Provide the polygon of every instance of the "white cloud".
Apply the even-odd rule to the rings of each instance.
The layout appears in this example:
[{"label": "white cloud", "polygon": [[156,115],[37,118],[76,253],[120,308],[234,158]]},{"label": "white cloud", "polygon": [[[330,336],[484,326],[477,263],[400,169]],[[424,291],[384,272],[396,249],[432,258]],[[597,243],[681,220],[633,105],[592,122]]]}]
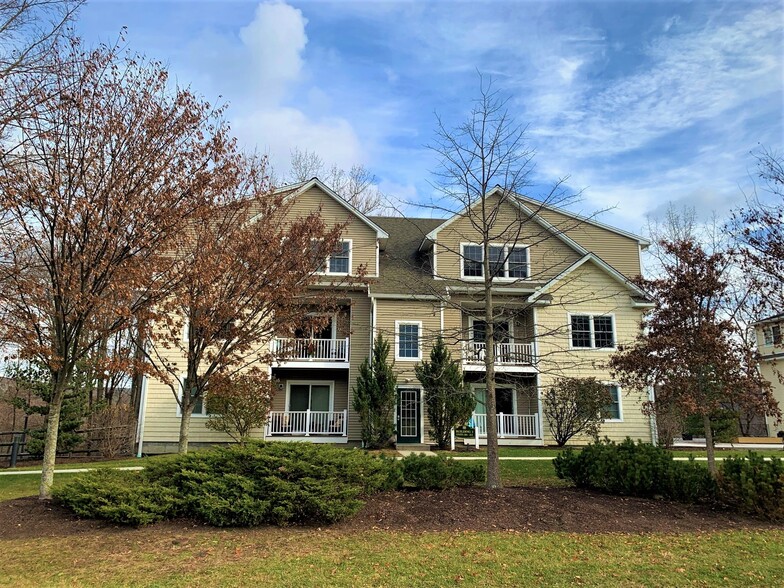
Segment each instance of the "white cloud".
[{"label": "white cloud", "polygon": [[318,153],[328,165],[336,164],[347,169],[362,159],[362,148],[359,138],[350,123],[344,119],[336,117],[330,117],[314,120],[298,109],[284,106],[278,106],[273,108],[258,109],[234,120],[233,128],[241,143],[249,147],[257,145],[260,150],[269,154],[272,166],[279,175],[284,175],[288,169],[290,152],[297,147]]},{"label": "white cloud", "polygon": [[241,29],[239,35],[243,44],[250,52],[250,82],[257,90],[257,98],[273,102],[280,101],[288,87],[299,79],[303,64],[302,54],[308,41],[305,30],[307,22],[301,11],[281,2],[258,4],[253,21]]},{"label": "white cloud", "polygon": [[[357,133],[348,120],[331,114],[331,99],[316,85],[303,87],[308,77],[305,51],[308,43],[307,20],[301,11],[283,2],[274,1],[259,4],[250,23],[240,29],[239,34],[244,53],[239,75],[243,77],[249,90],[242,101],[234,104],[233,112],[238,112],[231,125],[242,146],[267,153],[274,170],[280,178],[288,172],[290,152],[295,148],[307,149],[320,155],[327,165],[336,164],[345,168],[362,161],[363,150]],[[305,106],[294,106],[293,97],[301,98],[307,97]],[[323,114],[314,116],[314,110]]]},{"label": "white cloud", "polygon": [[574,77],[575,74],[583,63],[583,61],[579,59],[571,59],[561,58],[559,61],[558,73],[565,82],[570,83]]}]

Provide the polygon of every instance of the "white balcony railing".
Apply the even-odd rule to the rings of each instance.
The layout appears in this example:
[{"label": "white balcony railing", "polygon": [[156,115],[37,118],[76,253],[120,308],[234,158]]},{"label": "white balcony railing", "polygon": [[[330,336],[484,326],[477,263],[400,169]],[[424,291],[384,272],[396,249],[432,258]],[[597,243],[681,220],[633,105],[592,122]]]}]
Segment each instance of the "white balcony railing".
[{"label": "white balcony railing", "polygon": [[347,436],[348,419],[347,410],[339,411],[307,411],[271,411],[267,422],[266,431],[267,436],[279,435],[300,436]]},{"label": "white balcony railing", "polygon": [[[524,437],[537,439],[541,438],[540,423],[538,414],[511,414],[497,413],[497,420],[498,434],[499,438],[518,437]],[[478,437],[487,437],[487,415],[474,413],[472,416],[474,426],[478,431]]]},{"label": "white balcony railing", "polygon": [[[534,362],[533,343],[498,343],[494,345],[495,353],[495,365],[531,366]],[[472,364],[479,364],[484,363],[486,356],[486,343],[470,341],[465,343],[464,348],[464,362]]]},{"label": "white balcony railing", "polygon": [[349,362],[349,339],[310,339],[276,338],[271,341],[271,350],[274,355],[280,358],[280,361],[340,362]]}]

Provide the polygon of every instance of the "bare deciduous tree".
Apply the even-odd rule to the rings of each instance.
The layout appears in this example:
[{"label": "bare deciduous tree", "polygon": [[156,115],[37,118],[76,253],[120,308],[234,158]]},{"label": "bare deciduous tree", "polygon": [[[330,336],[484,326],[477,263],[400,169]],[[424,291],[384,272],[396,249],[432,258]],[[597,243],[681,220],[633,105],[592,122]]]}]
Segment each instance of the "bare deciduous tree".
[{"label": "bare deciduous tree", "polygon": [[222,192],[214,171],[235,149],[218,110],[187,90],[171,88],[165,68],[138,55],[120,55],[116,47],[101,46],[91,51],[74,38],[56,48],[50,69],[29,71],[13,77],[14,92],[32,96],[32,111],[14,114],[10,122],[14,133],[23,139],[20,145],[0,151],[0,295],[4,311],[2,333],[19,346],[21,356],[39,361],[51,374],[52,388],[39,497],[50,498],[60,410],[77,363],[86,359],[107,337],[130,326],[136,314],[142,314],[172,287],[174,258],[165,254],[190,215],[205,204],[200,200]]},{"label": "bare deciduous tree", "polygon": [[756,302],[757,317],[767,314],[776,314],[784,311],[784,157],[774,150],[764,149],[756,154],[758,162],[758,175],[763,185],[763,195],[756,192],[747,197],[747,206],[735,212],[729,224],[739,243],[744,260],[744,268],[753,281],[757,295]]},{"label": "bare deciduous tree", "polygon": [[296,149],[291,152],[290,170],[288,178],[290,182],[303,182],[318,177],[344,199],[364,214],[378,213],[384,206],[385,197],[378,188],[376,176],[369,171],[364,165],[354,164],[348,171],[334,164],[327,170],[322,158],[313,151]]},{"label": "bare deciduous tree", "polygon": [[[487,484],[489,488],[500,488],[496,399],[496,344],[508,335],[508,321],[525,316],[533,305],[520,296],[508,297],[499,292],[498,288],[530,287],[531,281],[548,280],[569,266],[570,260],[554,247],[534,268],[527,259],[517,258],[523,244],[532,249],[557,241],[560,236],[579,225],[580,220],[558,221],[546,226],[534,220],[546,207],[564,205],[576,198],[565,189],[565,177],[548,188],[539,201],[519,197],[533,185],[534,152],[527,142],[526,127],[517,123],[510,114],[507,101],[480,74],[480,91],[467,120],[453,129],[437,118],[436,139],[431,149],[440,159],[433,185],[439,197],[427,206],[434,214],[456,216],[468,227],[450,243],[438,240],[439,256],[446,252],[458,257],[461,263],[473,264],[473,275],[457,280],[442,270],[434,271],[450,288],[449,296],[434,290],[444,305],[453,306],[484,323],[484,346],[482,356],[486,386]],[[568,326],[562,325],[552,333],[540,332],[538,336],[564,335]],[[477,243],[470,254],[462,249],[461,242]]]}]

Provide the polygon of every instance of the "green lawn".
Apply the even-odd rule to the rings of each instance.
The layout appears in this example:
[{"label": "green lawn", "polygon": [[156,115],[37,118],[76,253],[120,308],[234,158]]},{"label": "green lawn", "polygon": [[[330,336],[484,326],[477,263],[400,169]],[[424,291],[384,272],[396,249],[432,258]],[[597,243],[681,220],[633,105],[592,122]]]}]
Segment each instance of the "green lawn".
[{"label": "green lawn", "polygon": [[355,533],[326,530],[275,529],[227,530],[162,526],[118,532],[93,531],[79,535],[78,542],[68,537],[51,537],[20,541],[0,541],[4,556],[0,562],[0,586],[243,586],[254,585],[307,587],[312,586],[432,587],[452,585],[471,586],[774,586],[784,577],[784,531],[738,531],[707,533],[636,535],[614,534],[581,535],[557,533],[417,533],[370,531]]}]

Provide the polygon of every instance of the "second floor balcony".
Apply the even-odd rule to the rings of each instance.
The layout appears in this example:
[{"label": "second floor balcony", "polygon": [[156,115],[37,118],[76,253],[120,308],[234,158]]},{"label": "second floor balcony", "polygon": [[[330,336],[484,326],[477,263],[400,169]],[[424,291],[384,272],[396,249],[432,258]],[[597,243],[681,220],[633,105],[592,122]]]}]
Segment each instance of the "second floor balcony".
[{"label": "second floor balcony", "polygon": [[[533,343],[502,342],[494,345],[494,365],[498,371],[508,371],[535,372],[535,352]],[[487,347],[485,342],[468,341],[463,343],[463,369],[467,371],[484,371],[487,354]]]},{"label": "second floor balcony", "polygon": [[349,368],[349,338],[335,339],[303,338],[275,338],[271,343],[271,350],[279,359],[276,365],[280,367],[321,367],[325,366],[339,368]]}]

